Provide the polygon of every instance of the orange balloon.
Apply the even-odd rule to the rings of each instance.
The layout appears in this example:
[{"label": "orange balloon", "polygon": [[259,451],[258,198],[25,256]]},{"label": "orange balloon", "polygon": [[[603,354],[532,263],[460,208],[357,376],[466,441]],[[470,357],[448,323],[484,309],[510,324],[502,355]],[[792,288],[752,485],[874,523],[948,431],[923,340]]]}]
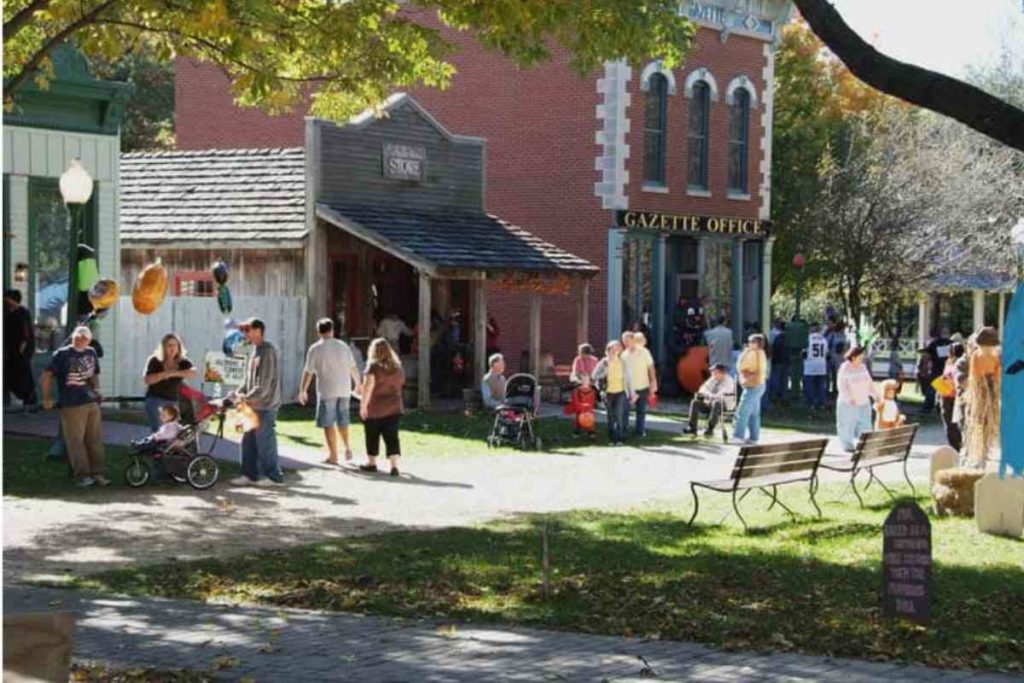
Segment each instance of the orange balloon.
[{"label": "orange balloon", "polygon": [[595,416],[592,411],[588,411],[579,414],[578,421],[581,428],[586,430],[590,430],[594,429],[595,423]]},{"label": "orange balloon", "polygon": [[685,391],[692,394],[697,392],[703,382],[709,374],[708,365],[708,357],[709,349],[705,346],[690,347],[685,355],[681,356],[677,363],[676,369],[678,382]]},{"label": "orange balloon", "polygon": [[136,311],[141,314],[146,315],[153,313],[161,304],[166,294],[168,275],[159,258],[154,263],[147,266],[141,271],[134,286],[132,295],[133,305]]}]

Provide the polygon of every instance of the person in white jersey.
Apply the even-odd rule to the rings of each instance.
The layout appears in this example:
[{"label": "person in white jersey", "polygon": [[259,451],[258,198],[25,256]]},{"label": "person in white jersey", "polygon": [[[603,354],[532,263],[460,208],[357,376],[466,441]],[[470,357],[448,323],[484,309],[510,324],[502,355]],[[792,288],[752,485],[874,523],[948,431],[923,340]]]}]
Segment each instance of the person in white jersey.
[{"label": "person in white jersey", "polygon": [[822,333],[820,325],[814,324],[810,328],[807,347],[803,353],[804,357],[803,372],[804,396],[807,403],[812,409],[824,409],[826,405],[826,395],[828,371],[828,357],[829,347],[828,342]]}]

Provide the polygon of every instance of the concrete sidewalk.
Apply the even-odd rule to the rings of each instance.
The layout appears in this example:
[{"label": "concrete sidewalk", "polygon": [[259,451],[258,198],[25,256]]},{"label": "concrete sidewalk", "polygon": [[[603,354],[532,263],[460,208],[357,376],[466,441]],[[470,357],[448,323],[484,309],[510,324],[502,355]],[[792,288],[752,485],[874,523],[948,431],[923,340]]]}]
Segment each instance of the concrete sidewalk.
[{"label": "concrete sidewalk", "polygon": [[724,682],[758,680],[861,682],[876,681],[982,681],[996,683],[1020,679],[978,672],[952,671],[815,656],[726,652],[694,643],[632,639],[502,626],[421,621],[302,610],[214,605],[183,601],[106,597],[52,589],[4,586],[4,607],[8,612],[69,611],[78,614],[73,657],[78,661],[96,661],[107,665],[172,669],[215,670],[218,679],[281,683],[329,680],[389,682],[395,681],[709,681]]}]

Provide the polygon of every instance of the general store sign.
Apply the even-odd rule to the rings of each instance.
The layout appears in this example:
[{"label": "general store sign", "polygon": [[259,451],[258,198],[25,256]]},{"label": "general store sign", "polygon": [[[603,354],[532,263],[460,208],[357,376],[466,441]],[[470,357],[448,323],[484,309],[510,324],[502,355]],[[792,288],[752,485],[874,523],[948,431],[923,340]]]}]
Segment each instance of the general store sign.
[{"label": "general store sign", "polygon": [[394,143],[384,143],[382,156],[383,176],[389,179],[422,182],[425,176],[426,147]]},{"label": "general store sign", "polygon": [[203,379],[204,383],[219,384],[231,386],[241,386],[244,382],[247,361],[247,357],[226,356],[223,352],[209,351],[205,354]]},{"label": "general store sign", "polygon": [[686,214],[672,214],[660,212],[621,210],[616,212],[616,226],[625,228],[654,230],[662,232],[686,234],[716,234],[741,237],[768,237],[771,221],[740,218]]}]

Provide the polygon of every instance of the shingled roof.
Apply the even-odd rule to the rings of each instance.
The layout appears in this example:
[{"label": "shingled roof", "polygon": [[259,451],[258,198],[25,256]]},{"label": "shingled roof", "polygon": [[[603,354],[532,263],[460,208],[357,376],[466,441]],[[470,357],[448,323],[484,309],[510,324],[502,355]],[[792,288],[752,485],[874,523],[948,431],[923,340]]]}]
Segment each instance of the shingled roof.
[{"label": "shingled roof", "polygon": [[296,246],[306,236],[305,213],[305,157],[303,148],[279,148],[275,149],[215,150],[122,154],[121,159],[121,239],[125,244],[187,242],[295,242]]},{"label": "shingled roof", "polygon": [[522,271],[551,274],[561,273],[588,276],[595,274],[599,269],[587,261],[543,240],[515,225],[483,212],[422,212],[394,207],[317,203],[317,216],[344,230],[419,267],[467,269],[493,271]]}]

